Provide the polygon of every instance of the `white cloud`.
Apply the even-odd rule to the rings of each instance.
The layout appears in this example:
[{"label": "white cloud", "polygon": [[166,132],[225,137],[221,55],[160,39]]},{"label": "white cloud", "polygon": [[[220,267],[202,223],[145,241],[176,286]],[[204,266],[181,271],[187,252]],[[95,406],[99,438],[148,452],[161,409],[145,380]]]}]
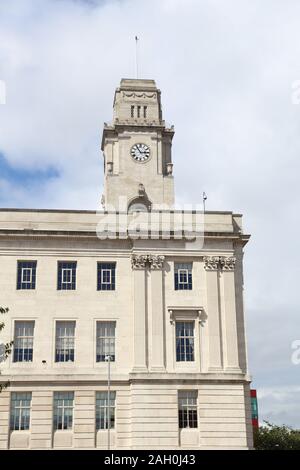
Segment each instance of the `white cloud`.
[{"label": "white cloud", "polygon": [[[134,35],[140,36],[140,68],[144,78],[155,78],[162,91],[163,109],[166,120],[175,124],[174,152],[176,193],[179,201],[199,203],[203,189],[208,194],[207,209],[234,210],[245,214],[245,229],[254,235],[246,249],[245,262],[246,300],[251,369],[257,388],[269,386],[276,375],[276,386],[294,385],[295,368],[290,367],[288,351],[299,327],[298,283],[300,266],[297,249],[299,224],[299,163],[300,145],[299,132],[300,106],[291,104],[292,83],[300,79],[299,1],[295,0],[226,0],[151,0],[97,1],[91,2],[64,0],[11,0],[0,5],[0,79],[6,82],[7,104],[0,107],[0,151],[12,166],[32,170],[53,167],[59,171],[60,177],[51,179],[40,188],[20,187],[20,182],[6,181],[6,197],[0,202],[2,206],[13,204],[20,207],[99,208],[102,182],[102,157],[100,153],[100,142],[103,122],[111,120],[113,92],[121,77],[134,76]],[[262,406],[269,411],[267,397]],[[262,331],[269,340],[263,343]]]},{"label": "white cloud", "polygon": [[[264,425],[263,421],[267,421],[272,423],[294,427],[299,427],[300,413],[299,400],[300,390],[300,386],[285,387],[279,386],[275,388],[261,388],[258,392],[259,414],[259,420],[261,425]],[[262,412],[259,411],[261,407]]]}]

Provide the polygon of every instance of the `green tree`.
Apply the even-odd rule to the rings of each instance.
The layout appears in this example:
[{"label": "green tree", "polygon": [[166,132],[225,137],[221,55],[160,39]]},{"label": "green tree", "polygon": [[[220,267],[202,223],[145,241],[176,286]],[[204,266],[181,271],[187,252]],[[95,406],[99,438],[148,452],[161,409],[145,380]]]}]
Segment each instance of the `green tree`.
[{"label": "green tree", "polygon": [[256,450],[300,450],[300,430],[296,430],[284,425],[280,426],[264,421],[265,425],[254,431],[254,446]]},{"label": "green tree", "polygon": [[[13,341],[10,341],[12,342],[1,344],[0,345],[0,362],[2,362],[7,359],[7,358],[11,352]],[[3,382],[5,383],[0,382],[0,392],[4,389],[9,385],[9,382]],[[7,308],[0,307],[0,314],[4,314],[8,312],[10,310]],[[4,329],[5,325],[5,323],[1,321],[0,322],[0,332]],[[0,370],[0,374],[1,376],[1,372]]]}]

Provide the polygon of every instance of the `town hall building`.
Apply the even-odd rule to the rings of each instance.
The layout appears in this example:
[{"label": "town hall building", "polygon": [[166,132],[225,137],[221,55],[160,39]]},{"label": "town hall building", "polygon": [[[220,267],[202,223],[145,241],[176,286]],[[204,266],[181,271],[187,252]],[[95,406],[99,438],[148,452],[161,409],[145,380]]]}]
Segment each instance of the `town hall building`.
[{"label": "town hall building", "polygon": [[104,162],[104,188],[101,211],[70,210],[0,209],[0,300],[3,307],[9,307],[0,342],[15,341],[8,360],[0,363],[1,382],[11,382],[0,394],[0,449],[252,449],[250,383],[247,362],[243,294],[243,250],[250,237],[242,231],[242,215],[231,212],[174,209],[174,182],[172,156],[174,129],[163,121],[160,91],[153,80],[122,79],[114,97],[112,122],[104,124],[102,143]]}]

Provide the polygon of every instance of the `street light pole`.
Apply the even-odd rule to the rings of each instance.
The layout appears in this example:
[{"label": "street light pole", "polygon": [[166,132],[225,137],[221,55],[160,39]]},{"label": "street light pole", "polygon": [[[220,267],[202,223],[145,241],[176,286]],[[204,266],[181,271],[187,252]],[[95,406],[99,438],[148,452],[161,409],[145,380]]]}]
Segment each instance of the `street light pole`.
[{"label": "street light pole", "polygon": [[108,398],[107,413],[108,417],[107,421],[108,437],[108,450],[110,450],[110,366],[111,356],[109,355],[108,354],[105,358],[105,359],[108,363]]}]

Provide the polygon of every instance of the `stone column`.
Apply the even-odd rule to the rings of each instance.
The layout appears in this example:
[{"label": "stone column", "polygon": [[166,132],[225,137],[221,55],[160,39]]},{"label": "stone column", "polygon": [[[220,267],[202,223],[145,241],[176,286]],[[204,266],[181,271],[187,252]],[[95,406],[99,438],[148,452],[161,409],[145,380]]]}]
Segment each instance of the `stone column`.
[{"label": "stone column", "polygon": [[134,334],[133,343],[134,353],[133,372],[145,372],[148,370],[147,365],[147,356],[146,352],[147,344],[146,317],[147,294],[146,291],[146,271],[148,260],[147,255],[132,255],[132,265],[134,280]]},{"label": "stone column", "polygon": [[10,396],[8,391],[6,390],[5,390],[0,393],[0,450],[3,450],[8,448],[9,427],[10,405]]},{"label": "stone column", "polygon": [[151,268],[151,329],[152,333],[151,342],[151,352],[150,356],[151,360],[150,367],[152,371],[165,371],[164,337],[164,315],[163,292],[163,272],[164,256],[149,255],[149,259]]},{"label": "stone column", "polygon": [[50,449],[52,446],[52,440],[53,406],[53,392],[50,388],[46,387],[45,388],[38,390],[32,392],[31,419],[31,432],[30,447],[33,449]]},{"label": "stone column", "polygon": [[224,326],[223,331],[224,359],[224,368],[232,370],[240,370],[239,364],[238,343],[237,322],[236,313],[235,290],[235,275],[234,271],[235,265],[235,258],[231,257],[221,257],[221,274],[220,278],[221,284],[221,298],[223,321]]},{"label": "stone column", "polygon": [[74,413],[74,447],[83,449],[88,448],[95,448],[95,390],[78,390],[75,392]]},{"label": "stone column", "polygon": [[206,271],[207,301],[207,311],[208,319],[207,317],[209,337],[209,370],[219,370],[223,368],[222,347],[222,340],[220,310],[219,280],[219,272],[218,257],[204,257],[204,267]]},{"label": "stone column", "polygon": [[218,363],[219,357],[221,358],[221,367],[231,371],[240,371],[238,349],[238,338],[236,312],[235,291],[235,278],[234,273],[235,261],[235,257],[214,256],[214,257],[204,257],[205,267],[207,274],[208,315],[209,334],[210,368],[216,368]]}]

